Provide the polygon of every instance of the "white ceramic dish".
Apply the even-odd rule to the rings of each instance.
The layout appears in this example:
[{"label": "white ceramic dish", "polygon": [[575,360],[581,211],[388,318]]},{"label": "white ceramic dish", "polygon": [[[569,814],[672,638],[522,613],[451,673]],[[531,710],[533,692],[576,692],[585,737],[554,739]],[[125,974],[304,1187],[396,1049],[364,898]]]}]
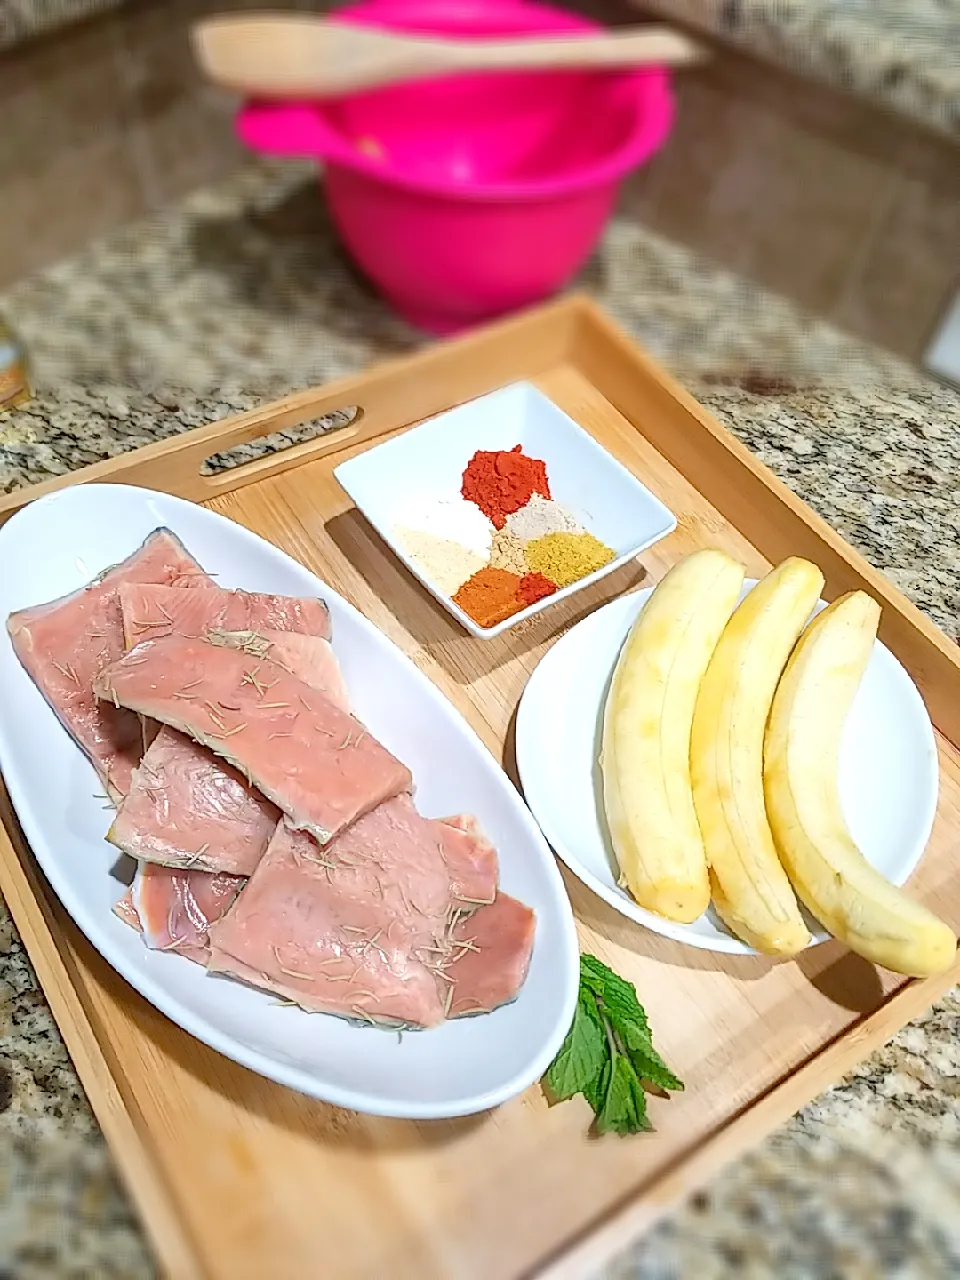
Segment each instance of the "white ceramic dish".
[{"label": "white ceramic dish", "polygon": [[[735,954],[755,954],[754,950],[731,934],[711,909],[690,925],[673,923],[644,910],[618,885],[614,859],[602,811],[602,789],[598,762],[603,714],[610,679],[623,642],[652,589],[645,589],[611,602],[573,627],[545,654],[525,688],[516,725],[517,762],[525,797],[549,842],[570,870],[614,909],[655,932],[699,948]],[[903,884],[918,864],[931,831],[938,797],[938,768],[934,732],[920,694],[897,658],[878,640],[849,715],[841,748],[840,785],[842,806],[853,837],[872,865],[895,884]],[[829,936],[807,916],[815,945]]]},{"label": "white ceramic dish", "polygon": [[278,1006],[268,994],[216,977],[184,958],[147,949],[139,936],[110,912],[123,887],[114,874],[117,852],[102,839],[108,823],[95,774],[17,661],[5,632],[0,640],[0,768],[27,838],[47,878],[76,923],[107,960],[146,998],[185,1030],[245,1066],[290,1087],[345,1107],[377,1114],[422,1118],[469,1114],[497,1105],[536,1081],[555,1055],[572,1019],[578,987],[578,948],[572,914],[555,861],[522,800],[488,750],[426,676],[351,605],[287,555],[231,521],[186,501],[140,489],[112,484],[77,486],[33,502],[0,529],[0,615],[72,592],[106,566],[128,556],[156,526],[168,526],[223,586],[280,593],[322,595],[330,607],[335,646],[357,713],[379,739],[410,766],[418,785],[418,807],[429,817],[467,810],[476,814],[500,852],[502,888],[536,909],[537,935],[529,975],[516,1002],[489,1015],[448,1022],[439,1028],[402,1037]]},{"label": "white ceramic dish", "polygon": [[[523,381],[457,407],[339,465],[334,474],[351,499],[407,568],[470,633],[479,638],[493,637],[612,572],[676,528],[675,516],[657,498],[585,431],[531,384]],[[526,455],[544,460],[553,499],[570,509],[586,528],[617,553],[613,562],[489,628],[481,627],[430,581],[397,543],[393,531],[398,511],[420,492],[427,501],[459,495],[463,471],[475,451],[511,449],[519,443]]]}]

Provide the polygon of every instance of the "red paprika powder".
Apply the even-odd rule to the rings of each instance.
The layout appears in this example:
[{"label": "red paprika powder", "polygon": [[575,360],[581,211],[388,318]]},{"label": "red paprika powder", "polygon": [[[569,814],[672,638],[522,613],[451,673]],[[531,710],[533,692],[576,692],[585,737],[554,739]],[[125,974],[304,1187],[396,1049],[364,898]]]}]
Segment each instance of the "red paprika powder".
[{"label": "red paprika powder", "polygon": [[463,473],[461,491],[462,497],[476,504],[499,530],[504,528],[507,516],[519,510],[528,502],[533,493],[538,493],[547,499],[551,498],[545,464],[542,460],[530,458],[523,454],[519,444],[509,451],[476,451]]},{"label": "red paprika powder", "polygon": [[522,608],[533,604],[556,591],[556,584],[539,572],[533,572],[525,575],[521,578],[517,588],[517,598]]}]

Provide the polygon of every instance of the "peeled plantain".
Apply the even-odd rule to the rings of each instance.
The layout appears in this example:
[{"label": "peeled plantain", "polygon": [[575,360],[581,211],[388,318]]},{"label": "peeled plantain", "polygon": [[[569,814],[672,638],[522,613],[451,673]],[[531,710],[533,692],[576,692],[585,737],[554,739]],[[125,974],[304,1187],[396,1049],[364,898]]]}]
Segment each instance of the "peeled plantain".
[{"label": "peeled plantain", "polygon": [[714,906],[733,933],[764,953],[791,956],[806,947],[810,937],[786,874],[780,863],[766,815],[763,788],[763,749],[764,729],[776,686],[798,635],[820,596],[824,578],[815,564],[795,557],[783,561],[751,590],[729,620],[707,668],[697,700],[691,736],[691,773],[695,805],[709,865]]},{"label": "peeled plantain", "polygon": [[690,777],[690,731],[699,685],[721,632],[736,604],[744,576],[744,567],[718,550],[702,550],[691,555],[668,571],[644,606],[620,654],[605,707],[601,761],[605,812],[622,879],[640,905],[673,921],[691,923],[707,908],[710,894],[706,857],[693,802]]},{"label": "peeled plantain", "polygon": [[802,902],[835,936],[860,955],[893,971],[920,977],[943,971],[953,962],[957,940],[948,926],[882,877],[866,861],[850,835],[842,813],[838,784],[839,753],[844,723],[870,657],[880,617],[880,606],[860,590],[838,599],[814,619],[799,640],[774,697],[764,747],[764,782],[767,812],[779,856]]}]

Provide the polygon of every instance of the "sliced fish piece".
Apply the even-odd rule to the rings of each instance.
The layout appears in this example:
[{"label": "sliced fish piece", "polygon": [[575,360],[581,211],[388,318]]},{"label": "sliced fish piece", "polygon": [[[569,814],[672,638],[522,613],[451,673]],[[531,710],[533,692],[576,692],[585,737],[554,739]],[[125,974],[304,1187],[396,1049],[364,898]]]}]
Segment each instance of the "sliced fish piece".
[{"label": "sliced fish piece", "polygon": [[[169,726],[164,726],[145,754],[106,838],[133,858],[178,867],[249,876],[265,852],[281,812],[231,766],[211,753],[207,748]],[[329,641],[315,636],[276,632],[258,633],[259,650],[346,711],[350,711],[343,675]],[[251,643],[246,634],[224,634],[223,642]]]},{"label": "sliced fish piece", "polygon": [[115,801],[125,795],[143,747],[140,723],[135,713],[97,700],[91,687],[98,672],[122,656],[124,642],[119,592],[124,583],[172,583],[203,578],[203,571],[170,530],[157,529],[128,560],[105,571],[89,585],[61,599],[10,614],[6,625],[18,658],[68,732],[92,762],[111,799]]},{"label": "sliced fish piece", "polygon": [[138,932],[142,932],[142,926],[133,898],[132,884],[126,891],[122,898],[115,903],[112,909],[114,914],[124,922]]},{"label": "sliced fish piece", "polygon": [[247,783],[236,770],[190,738],[167,726],[161,728],[134,774],[128,794],[120,806],[105,839],[138,860],[179,868],[250,875],[263,853],[280,817],[280,810]]},{"label": "sliced fish piece", "polygon": [[287,815],[292,827],[309,831],[325,845],[336,833],[382,801],[412,788],[411,772],[352,717],[275,662],[251,654],[249,645],[239,650],[177,635],[142,642],[97,677],[96,695],[181,730],[231,764]]},{"label": "sliced fish piece", "polygon": [[452,895],[466,907],[491,904],[497,892],[498,862],[496,850],[486,837],[475,815],[463,814],[437,820],[445,826],[457,832],[457,836],[444,833],[442,853],[450,878]]},{"label": "sliced fish piece", "polygon": [[[322,850],[310,836],[280,824],[264,858],[229,913],[212,929],[210,968],[276,992],[308,1009],[385,1024],[435,1025],[442,1020],[452,986],[445,966],[470,947],[453,934],[459,920],[474,908],[457,895],[463,884],[458,863],[484,869],[484,878],[475,873],[469,888],[489,901],[496,895],[497,859],[491,845],[482,837],[418,814],[409,796],[398,796],[364,815]],[[467,843],[482,844],[482,851],[466,854]]]},{"label": "sliced fish piece", "polygon": [[115,914],[142,933],[146,944],[153,949],[174,951],[204,965],[209,955],[208,928],[229,909],[244,882],[244,878],[222,873],[213,874],[200,871],[187,871],[145,863],[140,863],[131,887],[114,908]]},{"label": "sliced fish piece", "polygon": [[452,983],[452,994],[447,1016],[456,1017],[488,1012],[516,998],[526,978],[533,949],[536,922],[534,912],[524,904],[505,894],[499,892],[493,904],[481,907],[468,917],[461,917],[453,929],[453,952],[445,970]]},{"label": "sliced fish piece", "polygon": [[203,637],[210,630],[240,631],[265,629],[306,634],[330,639],[330,613],[321,599],[225,590],[211,583],[196,587],[188,595],[179,593],[175,588],[141,583],[129,583],[120,592],[126,647],[131,648],[144,639],[153,639],[174,633]]}]

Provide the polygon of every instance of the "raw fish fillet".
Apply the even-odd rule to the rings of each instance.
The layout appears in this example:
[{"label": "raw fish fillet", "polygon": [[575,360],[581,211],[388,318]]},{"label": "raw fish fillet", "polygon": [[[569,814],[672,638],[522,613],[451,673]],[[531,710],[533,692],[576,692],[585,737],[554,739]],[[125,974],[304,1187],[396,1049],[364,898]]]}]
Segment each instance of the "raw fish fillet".
[{"label": "raw fish fillet", "polygon": [[224,590],[212,584],[197,587],[187,595],[168,587],[131,583],[120,591],[126,647],[131,648],[141,641],[175,633],[199,637],[211,630],[238,631],[265,629],[314,635],[330,639],[329,612],[324,602],[318,599]]},{"label": "raw fish fillet", "polygon": [[[329,610],[323,600],[221,589],[204,575],[204,579],[181,579],[174,588],[133,583],[121,587],[120,600],[126,649],[130,649],[142,640],[175,633],[199,636],[213,630],[244,631],[265,629],[330,638]],[[144,751],[148,748],[159,732],[159,723],[142,716]],[[186,585],[197,588],[189,597],[174,593],[175,588]]]},{"label": "raw fish fillet", "polygon": [[258,656],[255,646],[236,649],[173,634],[161,639],[144,641],[99,675],[94,689],[98,696],[177,728],[232,764],[271,801],[284,811],[293,827],[310,831],[321,844],[382,801],[412,788],[410,771],[367,732],[358,721],[276,663]]},{"label": "raw fish fillet", "polygon": [[114,905],[112,909],[114,914],[125,923],[137,931],[142,933],[142,927],[139,916],[133,901],[133,891],[131,886],[122,897]]},{"label": "raw fish fillet", "polygon": [[180,870],[142,862],[138,867],[132,886],[114,908],[115,914],[142,933],[146,944],[154,949],[175,951],[203,965],[209,956],[208,928],[228,910],[244,882],[243,878],[227,874]]},{"label": "raw fish fillet", "polygon": [[[408,795],[389,800],[361,818],[322,849],[306,833],[294,832],[281,822],[263,860],[229,912],[211,929],[210,971],[230,974],[279,993],[307,1009],[380,1023],[431,1026],[443,1021],[450,992],[458,986],[444,971],[475,944],[465,935],[457,936],[465,913],[473,913],[475,901],[494,902],[498,871],[496,853],[487,840],[457,826],[420,817]],[[461,1000],[465,1008],[489,993],[467,969]]]},{"label": "raw fish fillet", "polygon": [[530,908],[508,895],[499,892],[493,904],[481,907],[469,917],[460,919],[453,929],[454,957],[445,971],[453,981],[453,993],[447,1016],[456,1017],[488,1012],[515,999],[526,977],[532,952],[535,932],[535,914]]},{"label": "raw fish fillet", "polygon": [[[249,876],[263,855],[281,812],[230,766],[198,743],[169,726],[164,726],[145,754],[106,838],[135,859],[179,867]],[[341,670],[329,642],[316,636],[264,631],[259,636],[266,654],[345,711],[350,710]]]},{"label": "raw fish fillet", "polygon": [[127,793],[132,772],[141,755],[143,745],[139,718],[127,710],[96,700],[92,687],[95,675],[122,655],[124,646],[119,590],[124,583],[174,583],[206,576],[172,532],[158,528],[132,556],[80,590],[58,600],[12,613],[6,622],[16,655],[66,729],[92,762],[111,799],[115,801]]}]

